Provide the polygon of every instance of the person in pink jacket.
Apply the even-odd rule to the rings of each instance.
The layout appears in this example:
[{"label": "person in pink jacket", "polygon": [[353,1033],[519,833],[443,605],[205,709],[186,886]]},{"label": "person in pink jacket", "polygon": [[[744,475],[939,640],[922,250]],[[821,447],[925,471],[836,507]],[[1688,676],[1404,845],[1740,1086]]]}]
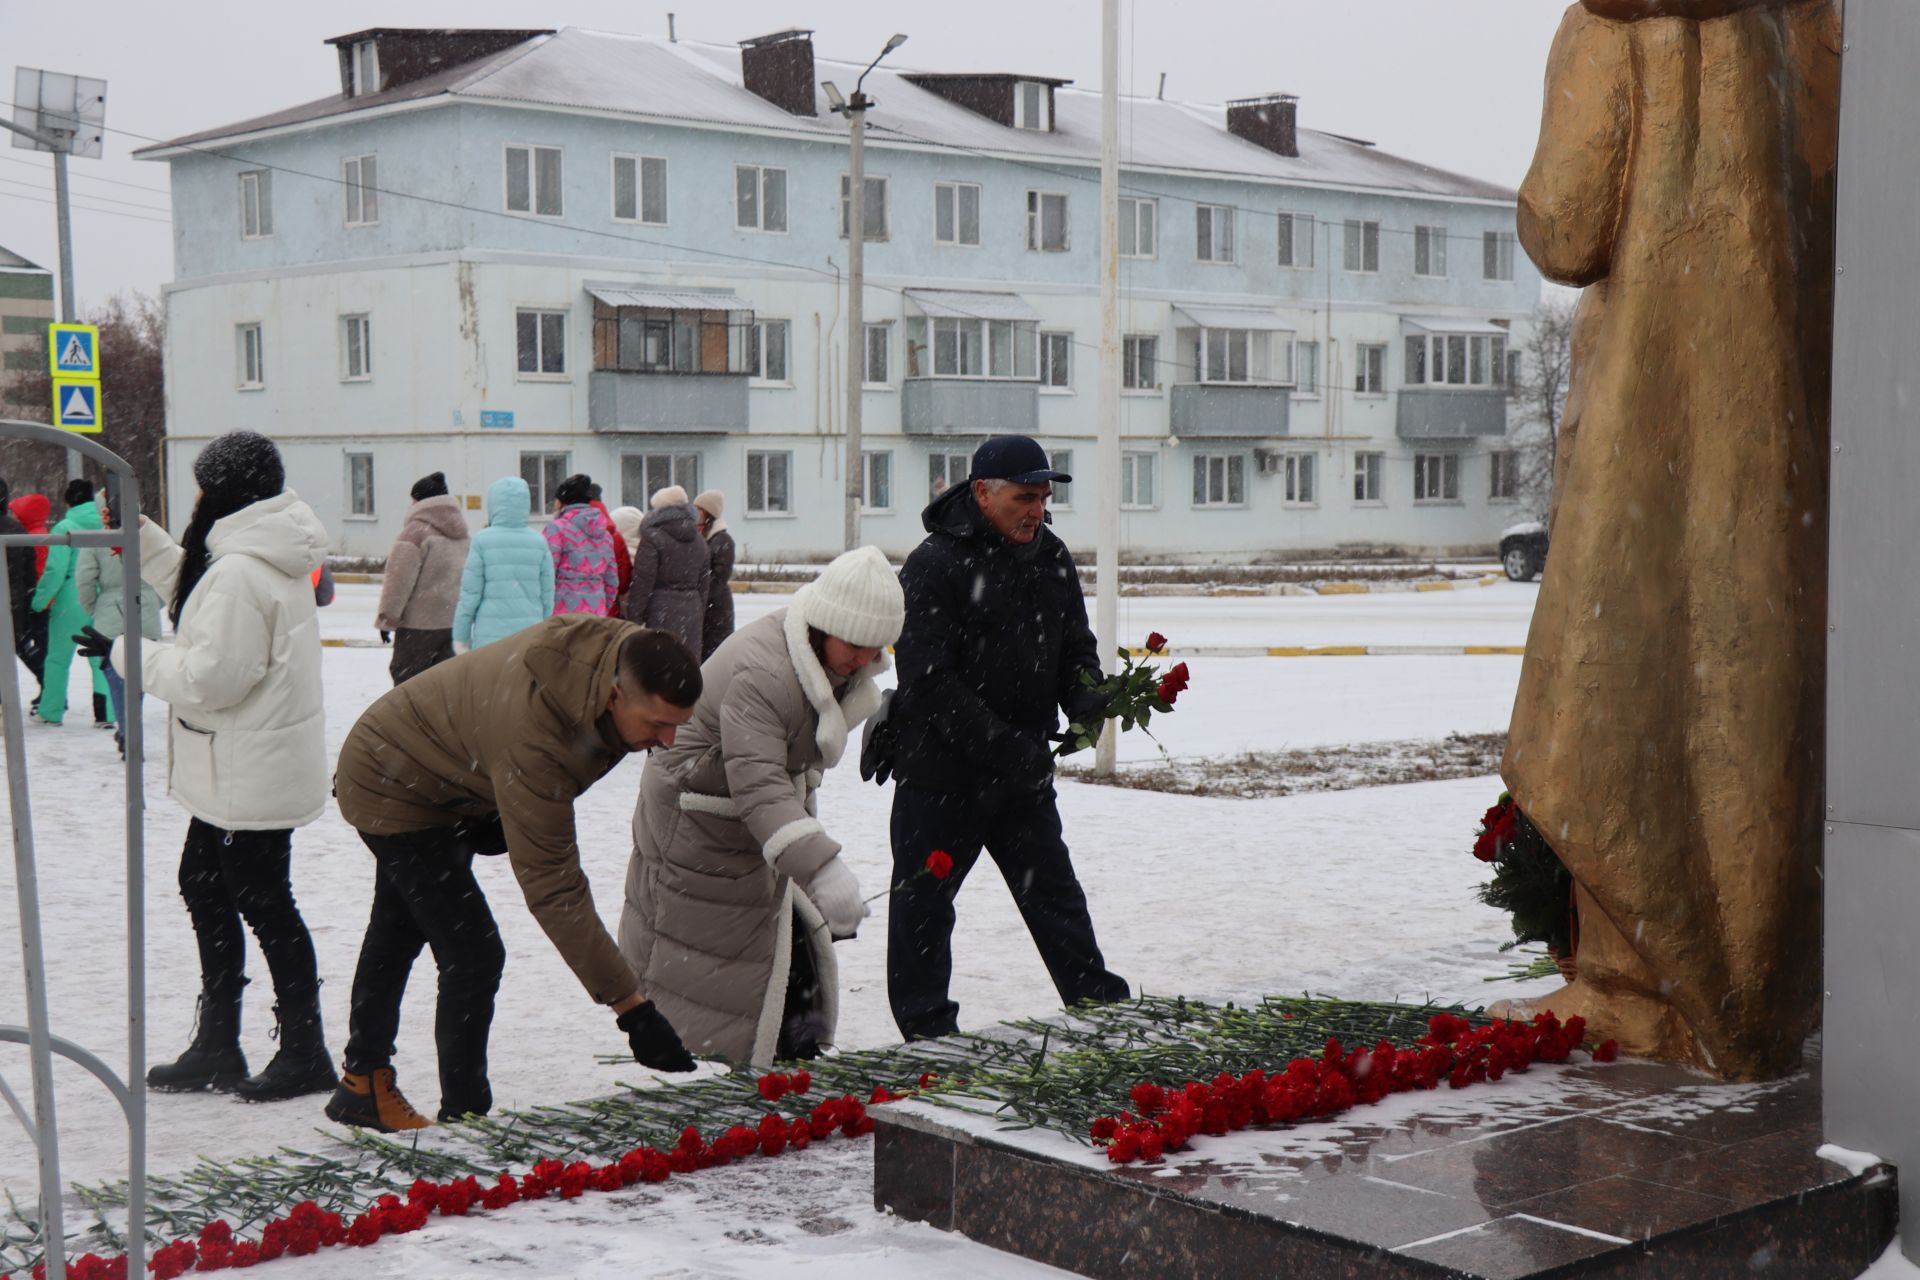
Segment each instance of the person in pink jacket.
[{"label": "person in pink jacket", "polygon": [[618,565],[613,547],[614,533],[606,517],[591,503],[592,482],[588,476],[579,473],[564,480],[555,492],[555,514],[544,531],[555,565],[554,615],[582,613],[606,617],[613,612],[620,587]]}]

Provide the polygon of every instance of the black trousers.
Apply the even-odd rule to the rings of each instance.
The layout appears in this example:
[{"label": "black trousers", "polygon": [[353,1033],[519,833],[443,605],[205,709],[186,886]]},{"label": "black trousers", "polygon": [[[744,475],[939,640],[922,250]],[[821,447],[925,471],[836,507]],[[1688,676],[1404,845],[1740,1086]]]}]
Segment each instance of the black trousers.
[{"label": "black trousers", "polygon": [[50,611],[29,612],[23,617],[16,616],[15,646],[17,655],[39,684],[44,682],[44,667],[49,637]]},{"label": "black trousers", "polygon": [[293,897],[290,879],[291,830],[226,831],[195,818],[190,822],[179,868],[179,887],[193,925],[200,957],[203,989],[213,996],[237,997],[244,983],[246,948],[242,920],[252,930],[266,959],[281,1012],[291,1016],[318,1001],[318,984],[314,944]]},{"label": "black trousers", "polygon": [[[431,947],[438,972],[435,1034],[443,1114],[487,1113],[491,1106],[487,1053],[494,1003],[505,961],[504,946],[484,894],[471,869],[477,846],[493,844],[463,825],[390,836],[360,833],[375,858],[376,876],[372,908],[353,983],[345,1069],[360,1075],[391,1065],[404,995],[412,967],[423,947]],[[495,848],[479,848],[483,853],[504,850],[503,837]]]},{"label": "black trousers", "polygon": [[[1038,792],[981,795],[944,792],[902,784],[896,786],[891,823],[894,868],[890,900],[887,968],[889,1001],[899,1029],[908,1039],[956,1032],[958,1007],[949,997],[954,898],[984,848],[998,866],[1063,1002],[1125,999],[1130,993],[1125,980],[1107,969],[1096,940],[1085,897],[1071,863],[1051,786]],[[943,882],[924,872],[928,853],[941,849],[953,858],[953,871]]]},{"label": "black trousers", "polygon": [[390,675],[395,686],[453,657],[451,628],[437,629],[420,629],[402,628],[394,632],[393,653],[390,663]]}]

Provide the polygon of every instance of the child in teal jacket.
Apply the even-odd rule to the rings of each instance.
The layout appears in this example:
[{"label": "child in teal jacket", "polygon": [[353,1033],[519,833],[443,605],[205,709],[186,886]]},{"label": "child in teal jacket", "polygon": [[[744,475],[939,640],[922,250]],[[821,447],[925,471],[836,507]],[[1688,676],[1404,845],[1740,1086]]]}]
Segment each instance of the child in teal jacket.
[{"label": "child in teal jacket", "polygon": [[[75,651],[74,635],[90,623],[90,615],[79,603],[74,572],[76,553],[71,546],[57,545],[48,550],[46,564],[30,606],[36,612],[50,613],[42,692],[36,711],[41,723],[57,727],[63,723],[67,707],[68,678]],[[64,495],[69,510],[51,532],[95,531],[103,528],[91,483],[83,479],[71,480]],[[108,702],[109,689],[96,658],[87,660],[92,670],[94,719],[97,727],[112,728],[115,723]]]}]

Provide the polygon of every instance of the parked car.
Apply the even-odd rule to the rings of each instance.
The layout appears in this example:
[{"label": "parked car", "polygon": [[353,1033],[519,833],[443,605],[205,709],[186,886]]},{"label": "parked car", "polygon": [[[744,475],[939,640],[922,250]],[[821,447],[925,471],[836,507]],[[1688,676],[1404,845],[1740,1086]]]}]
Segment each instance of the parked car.
[{"label": "parked car", "polygon": [[1499,554],[1506,577],[1515,582],[1531,581],[1542,571],[1547,555],[1549,539],[1546,523],[1539,521],[1527,521],[1510,526],[1501,532],[1499,543]]}]

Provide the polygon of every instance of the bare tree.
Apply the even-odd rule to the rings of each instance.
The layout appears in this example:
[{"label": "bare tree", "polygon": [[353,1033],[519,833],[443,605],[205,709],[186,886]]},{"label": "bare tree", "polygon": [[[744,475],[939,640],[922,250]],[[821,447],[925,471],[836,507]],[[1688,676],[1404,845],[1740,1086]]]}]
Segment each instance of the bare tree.
[{"label": "bare tree", "polygon": [[1518,369],[1508,388],[1515,412],[1514,440],[1520,456],[1518,480],[1521,498],[1532,510],[1547,512],[1552,500],[1559,436],[1570,383],[1571,343],[1576,298],[1562,295],[1543,298],[1531,315],[1527,339],[1518,347]]}]

